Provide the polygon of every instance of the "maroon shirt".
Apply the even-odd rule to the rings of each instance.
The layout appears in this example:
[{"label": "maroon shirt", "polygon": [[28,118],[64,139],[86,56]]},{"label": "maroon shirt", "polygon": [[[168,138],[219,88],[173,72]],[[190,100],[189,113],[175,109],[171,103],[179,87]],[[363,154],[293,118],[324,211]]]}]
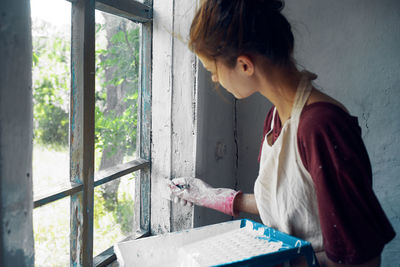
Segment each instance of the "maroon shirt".
[{"label": "maroon shirt", "polygon": [[[361,136],[361,129],[358,124],[358,119],[352,116],[336,105],[325,102],[317,102],[304,107],[300,119],[297,136],[298,147],[303,164],[313,178],[318,204],[318,208],[324,246],[326,254],[331,261],[352,264],[361,264],[379,255],[383,249],[384,245],[394,238],[395,233],[379,203],[372,189],[372,174],[370,161]],[[272,135],[272,143],[277,139],[281,131],[282,127],[278,113],[276,113]],[[264,136],[270,129],[273,111],[273,107],[267,115],[264,126]]]}]

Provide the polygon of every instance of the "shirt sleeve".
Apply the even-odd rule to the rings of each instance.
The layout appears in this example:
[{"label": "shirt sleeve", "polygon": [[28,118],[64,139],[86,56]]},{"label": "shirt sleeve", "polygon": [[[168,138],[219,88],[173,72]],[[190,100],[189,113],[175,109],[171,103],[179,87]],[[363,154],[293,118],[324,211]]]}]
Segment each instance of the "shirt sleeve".
[{"label": "shirt sleeve", "polygon": [[298,130],[298,148],[304,165],[311,175],[315,185],[318,204],[318,209],[325,250],[327,257],[335,262],[351,264],[359,264],[364,263],[380,254],[385,244],[394,238],[395,234],[393,229],[378,201],[372,189],[372,174],[370,161],[364,144],[361,137],[361,131],[356,117],[352,117],[336,105],[325,103],[321,105],[312,104],[304,108],[300,118],[300,122]]}]

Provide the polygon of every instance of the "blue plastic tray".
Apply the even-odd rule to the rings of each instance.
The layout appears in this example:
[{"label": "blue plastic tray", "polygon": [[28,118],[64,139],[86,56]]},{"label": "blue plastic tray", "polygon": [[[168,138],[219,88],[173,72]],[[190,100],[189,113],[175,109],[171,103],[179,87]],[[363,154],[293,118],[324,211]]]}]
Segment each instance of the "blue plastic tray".
[{"label": "blue plastic tray", "polygon": [[[120,266],[145,266],[152,267],[161,266],[165,267],[188,266],[273,266],[301,256],[305,257],[309,266],[319,266],[310,242],[291,236],[259,223],[246,219],[242,219],[171,233],[118,243],[114,248]],[[268,250],[270,246],[275,249],[275,253]]]},{"label": "blue plastic tray", "polygon": [[282,242],[282,247],[278,251],[257,255],[250,258],[246,258],[238,261],[225,263],[213,266],[273,266],[301,256],[305,257],[309,266],[319,266],[318,262],[316,259],[315,254],[310,242],[294,237],[259,223],[246,219],[241,220],[240,228],[244,228],[251,229],[258,233],[263,232],[263,236],[269,241],[274,242]]}]

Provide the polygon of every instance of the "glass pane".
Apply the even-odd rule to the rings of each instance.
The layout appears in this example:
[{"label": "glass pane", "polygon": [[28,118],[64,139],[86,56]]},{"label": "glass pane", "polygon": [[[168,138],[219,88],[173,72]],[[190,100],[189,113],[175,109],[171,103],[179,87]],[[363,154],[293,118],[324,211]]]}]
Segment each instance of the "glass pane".
[{"label": "glass pane", "polygon": [[133,233],[134,227],[134,205],[135,183],[135,177],[140,173],[136,172],[125,176],[95,188],[94,195],[94,243],[93,256],[96,256],[119,241]]},{"label": "glass pane", "polygon": [[96,137],[95,141],[96,155],[96,171],[106,169],[114,166],[118,164],[127,162],[135,158],[136,149],[138,98],[139,52],[140,36],[139,25],[123,18],[97,11],[96,16],[96,119],[95,131]]},{"label": "glass pane", "polygon": [[70,58],[71,4],[64,0],[31,0],[32,20],[33,65],[32,69],[33,87],[34,119],[33,171],[34,195],[50,190],[54,185],[69,181],[69,152],[68,148],[69,136],[69,99],[70,77]]},{"label": "glass pane", "polygon": [[69,245],[70,225],[70,198],[67,197],[62,199],[40,207],[33,210],[33,221],[35,245],[35,266],[68,266],[70,261]]}]

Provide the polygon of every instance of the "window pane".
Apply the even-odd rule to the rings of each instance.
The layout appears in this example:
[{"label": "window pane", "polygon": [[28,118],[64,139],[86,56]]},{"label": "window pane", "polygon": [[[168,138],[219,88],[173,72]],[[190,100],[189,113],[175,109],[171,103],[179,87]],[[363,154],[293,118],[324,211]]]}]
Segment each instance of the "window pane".
[{"label": "window pane", "polygon": [[67,197],[57,201],[35,209],[33,211],[33,221],[35,245],[35,266],[69,266],[69,246],[70,224],[70,198]]},{"label": "window pane", "polygon": [[70,56],[71,4],[64,0],[31,0],[32,17],[33,73],[34,133],[33,158],[33,186],[35,195],[51,189],[54,185],[69,181],[69,152],[68,148],[69,136],[69,105],[70,71]]},{"label": "window pane", "polygon": [[135,178],[138,171],[105,184],[107,186],[100,186],[95,188],[94,195],[94,243],[93,256],[97,255],[113,245],[115,243],[132,234],[134,229],[134,206]]},{"label": "window pane", "polygon": [[96,149],[96,171],[106,169],[114,166],[118,164],[127,162],[135,158],[136,150],[138,99],[139,52],[140,36],[139,25],[126,19],[98,11],[96,11],[96,120],[95,131],[96,137],[95,141]]}]

